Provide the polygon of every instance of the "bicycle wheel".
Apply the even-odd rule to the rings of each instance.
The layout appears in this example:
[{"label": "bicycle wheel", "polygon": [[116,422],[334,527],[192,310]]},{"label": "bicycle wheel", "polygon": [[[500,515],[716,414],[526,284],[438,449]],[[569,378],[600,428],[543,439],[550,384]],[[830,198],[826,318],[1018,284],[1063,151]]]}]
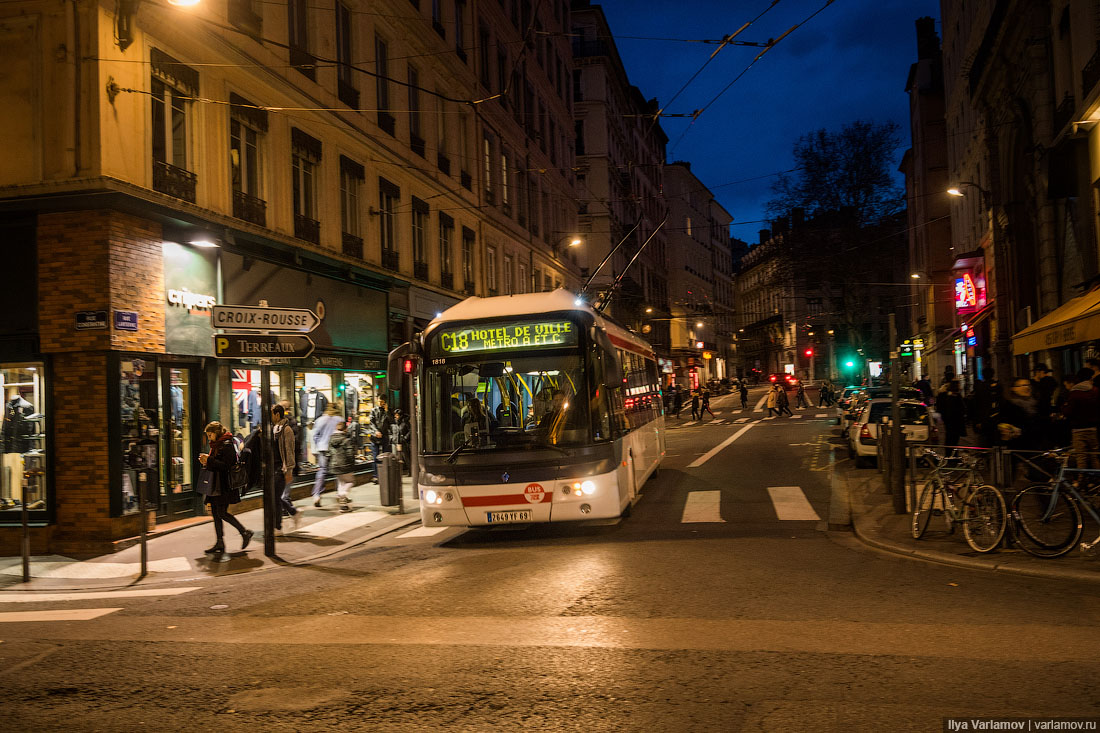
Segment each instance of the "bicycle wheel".
[{"label": "bicycle wheel", "polygon": [[911,534],[916,539],[920,539],[926,531],[935,508],[937,497],[942,501],[942,493],[935,479],[930,478],[925,483],[921,491],[919,499],[912,513]]},{"label": "bicycle wheel", "polygon": [[969,546],[977,552],[982,553],[990,552],[997,548],[1003,538],[1007,524],[1007,509],[1003,494],[993,486],[983,485],[973,489],[963,507],[963,534]]},{"label": "bicycle wheel", "polygon": [[1048,557],[1054,557],[1069,551],[1082,535],[1082,517],[1076,502],[1062,491],[1054,492],[1049,484],[1040,484],[1027,487],[1017,494],[1013,502],[1013,512],[1022,535],[1043,550],[1062,551],[1054,555],[1041,555]]}]

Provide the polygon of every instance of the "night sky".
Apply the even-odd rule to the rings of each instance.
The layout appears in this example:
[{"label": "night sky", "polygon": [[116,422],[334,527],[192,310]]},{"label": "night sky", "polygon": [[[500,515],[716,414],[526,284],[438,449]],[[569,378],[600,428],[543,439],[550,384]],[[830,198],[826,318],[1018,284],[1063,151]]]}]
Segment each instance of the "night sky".
[{"label": "night sky", "polygon": [[[685,160],[734,218],[733,235],[753,243],[764,224],[764,204],[771,196],[772,173],[792,168],[792,145],[802,133],[819,128],[834,130],[855,119],[898,122],[902,140],[896,162],[909,145],[908,96],[903,92],[909,68],[916,59],[915,20],[922,16],[935,16],[940,37],[938,0],[837,0],[772,48],[689,127],[690,119],[664,118],[661,123],[669,137],[667,160]],[[671,41],[630,39],[625,36],[684,39],[720,39],[767,9],[772,0],[603,0],[602,5],[631,81],[646,96],[665,104],[703,64],[718,45]],[[709,102],[761,52],[759,48],[727,46],[665,111],[690,114]],[[826,0],[781,0],[735,39],[739,41],[763,42],[775,38],[822,7]]]}]

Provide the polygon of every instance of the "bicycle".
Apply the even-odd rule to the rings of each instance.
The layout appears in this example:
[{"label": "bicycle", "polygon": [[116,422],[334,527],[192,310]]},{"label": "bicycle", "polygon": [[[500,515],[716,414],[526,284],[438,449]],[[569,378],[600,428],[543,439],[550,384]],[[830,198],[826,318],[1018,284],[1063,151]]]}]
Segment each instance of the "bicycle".
[{"label": "bicycle", "polygon": [[926,533],[933,515],[944,516],[947,533],[953,533],[956,525],[962,525],[964,538],[969,546],[976,552],[987,553],[996,549],[1003,539],[1008,523],[1008,511],[1003,494],[996,488],[985,483],[980,470],[980,459],[972,455],[952,458],[941,457],[932,450],[925,450],[923,456],[934,466],[925,481],[912,515],[912,536],[918,540]]},{"label": "bicycle", "polygon": [[[1090,499],[1083,496],[1077,482],[1067,479],[1067,473],[1077,474],[1082,478],[1092,475],[1100,475],[1100,470],[1069,468],[1069,449],[1062,448],[1045,453],[1041,456],[1060,458],[1059,472],[1050,482],[1030,485],[1018,493],[1012,502],[1012,515],[1018,528],[1017,541],[1021,548],[1037,557],[1050,558],[1062,556],[1071,551],[1083,534],[1082,506],[1100,526],[1100,517],[1090,498],[1100,498],[1094,483],[1087,491]],[[1089,552],[1100,544],[1100,532],[1092,542],[1081,542],[1081,552]]]}]

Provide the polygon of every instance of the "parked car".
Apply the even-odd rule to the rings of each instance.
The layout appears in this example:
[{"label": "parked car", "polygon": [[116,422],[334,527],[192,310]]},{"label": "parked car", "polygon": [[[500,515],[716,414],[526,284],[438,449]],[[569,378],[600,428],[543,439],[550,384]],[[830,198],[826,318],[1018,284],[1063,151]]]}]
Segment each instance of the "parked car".
[{"label": "parked car", "polygon": [[[857,417],[864,404],[871,399],[890,399],[892,394],[890,387],[874,386],[862,388],[852,396],[848,407],[844,412],[839,422],[842,426],[842,430],[846,430]],[[923,397],[919,389],[911,387],[899,387],[899,399],[923,402]]]},{"label": "parked car", "polygon": [[[860,467],[877,461],[879,432],[882,420],[891,416],[893,401],[888,397],[878,397],[867,400],[861,407],[858,414],[847,430],[846,434],[850,458],[854,459],[855,465]],[[935,442],[936,436],[930,411],[924,403],[918,400],[904,399],[898,402],[902,428],[907,443],[911,444]]]},{"label": "parked car", "polygon": [[842,390],[837,397],[835,402],[836,418],[836,424],[843,425],[844,415],[849,406],[854,394],[864,388],[857,385],[849,385]]}]

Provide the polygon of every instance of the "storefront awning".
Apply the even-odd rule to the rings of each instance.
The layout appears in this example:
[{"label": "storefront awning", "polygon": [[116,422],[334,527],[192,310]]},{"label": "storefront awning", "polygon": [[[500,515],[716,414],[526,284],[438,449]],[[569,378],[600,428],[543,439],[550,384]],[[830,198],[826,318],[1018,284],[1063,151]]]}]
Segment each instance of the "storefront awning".
[{"label": "storefront awning", "polygon": [[1039,320],[1021,331],[1013,337],[1013,350],[1015,355],[1068,346],[1093,339],[1100,339],[1100,288],[1097,288],[1064,304]]}]

